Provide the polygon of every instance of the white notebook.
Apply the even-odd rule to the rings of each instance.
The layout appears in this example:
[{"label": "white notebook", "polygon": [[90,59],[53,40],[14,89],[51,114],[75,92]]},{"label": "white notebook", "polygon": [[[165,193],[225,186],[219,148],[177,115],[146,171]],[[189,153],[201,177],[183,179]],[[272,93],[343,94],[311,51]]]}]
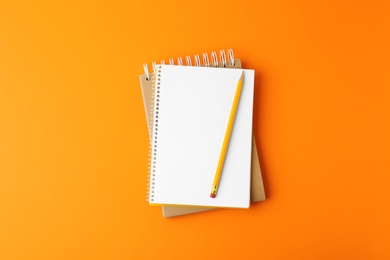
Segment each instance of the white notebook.
[{"label": "white notebook", "polygon": [[[254,70],[247,70],[200,67],[194,67],[167,65],[157,65],[155,75],[155,104],[151,145],[151,160],[149,200],[150,205],[179,205],[248,208],[250,201],[250,187],[253,103],[254,81]],[[220,153],[238,80],[243,70],[245,75],[244,83],[223,169],[216,198],[210,198],[210,193]]]}]

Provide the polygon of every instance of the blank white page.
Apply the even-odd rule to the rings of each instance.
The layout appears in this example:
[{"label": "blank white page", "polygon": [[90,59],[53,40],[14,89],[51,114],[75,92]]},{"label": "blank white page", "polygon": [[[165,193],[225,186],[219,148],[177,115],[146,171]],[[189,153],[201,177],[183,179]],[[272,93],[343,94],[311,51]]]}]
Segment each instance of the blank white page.
[{"label": "blank white page", "polygon": [[[156,82],[160,84],[156,88],[153,128],[149,203],[160,205],[179,205],[225,207],[248,208],[250,199],[250,181],[254,79],[254,71],[250,70],[164,65],[157,65]],[[244,83],[223,169],[216,197],[210,199],[210,194],[236,89],[237,83],[241,75],[244,70]]]}]

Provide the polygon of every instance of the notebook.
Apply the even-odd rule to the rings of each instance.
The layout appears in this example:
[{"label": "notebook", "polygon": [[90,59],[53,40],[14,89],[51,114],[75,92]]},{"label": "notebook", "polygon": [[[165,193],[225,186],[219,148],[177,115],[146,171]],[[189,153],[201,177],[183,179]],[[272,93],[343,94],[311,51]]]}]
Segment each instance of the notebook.
[{"label": "notebook", "polygon": [[[266,199],[260,166],[258,156],[255,138],[253,134],[252,144],[251,177],[251,202],[260,202]],[[221,49],[219,61],[215,52],[211,52],[212,61],[210,64],[207,53],[203,53],[203,64],[200,63],[200,59],[198,54],[194,55],[194,66],[217,67],[222,67],[235,69],[242,68],[240,59],[234,58],[234,53],[232,49],[228,49],[228,60],[226,57],[225,51]],[[143,99],[147,124],[151,135],[151,128],[153,104],[152,97],[155,95],[151,78],[155,75],[149,73],[147,64],[144,64],[144,74],[140,76],[140,83]],[[163,216],[167,218],[202,212],[214,209],[212,208],[191,207],[173,206],[162,206],[162,210]],[[190,56],[186,56],[186,66],[192,66],[192,60]],[[182,58],[179,57],[176,64],[183,65]],[[169,64],[174,64],[173,59],[169,59]],[[160,61],[163,65],[164,60]]]},{"label": "notebook", "polygon": [[248,208],[250,197],[250,183],[252,140],[252,126],[254,75],[254,70],[244,70],[245,79],[229,144],[217,197],[213,199],[209,196],[229,117],[238,80],[243,70],[235,70],[220,68],[192,67],[168,65],[158,65],[155,81],[156,88],[154,118],[153,123],[149,203],[153,205],[181,205]]}]

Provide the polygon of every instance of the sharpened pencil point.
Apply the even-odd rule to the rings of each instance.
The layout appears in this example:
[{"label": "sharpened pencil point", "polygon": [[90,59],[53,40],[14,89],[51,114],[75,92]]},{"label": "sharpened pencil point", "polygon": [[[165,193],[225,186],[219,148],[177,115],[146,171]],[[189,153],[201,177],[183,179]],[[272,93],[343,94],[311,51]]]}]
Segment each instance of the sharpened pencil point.
[{"label": "sharpened pencil point", "polygon": [[244,72],[243,70],[239,80],[240,81],[243,83],[244,81]]}]

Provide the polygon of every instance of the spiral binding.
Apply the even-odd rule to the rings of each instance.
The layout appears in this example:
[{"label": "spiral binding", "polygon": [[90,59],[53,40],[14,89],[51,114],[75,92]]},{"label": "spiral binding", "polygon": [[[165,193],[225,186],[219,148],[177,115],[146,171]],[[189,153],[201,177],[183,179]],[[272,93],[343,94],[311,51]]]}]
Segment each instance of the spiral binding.
[{"label": "spiral binding", "polygon": [[[153,189],[155,178],[155,168],[156,148],[156,144],[154,140],[156,138],[154,134],[156,129],[154,126],[154,121],[149,119],[149,134],[150,138],[149,142],[148,163],[148,169],[147,192],[147,201],[153,202],[154,198],[154,189]],[[158,94],[156,88],[156,72],[151,74],[145,74],[147,79],[147,80],[151,80],[152,91],[152,95],[151,100],[154,100],[150,105],[150,109],[151,115],[154,115],[155,109],[154,102],[156,95],[159,95],[160,90],[158,90]],[[154,62],[152,65],[154,70],[156,70],[157,66]],[[145,63],[144,66],[145,69]]]},{"label": "spiral binding", "polygon": [[[152,62],[153,73],[149,73],[149,69],[147,64],[143,64],[145,79],[151,82],[152,93],[150,108],[151,115],[155,116],[149,122],[149,134],[150,138],[149,147],[148,172],[147,195],[147,200],[150,203],[154,202],[154,188],[156,173],[157,141],[158,124],[160,93],[160,78],[161,66],[157,65],[156,62]],[[223,67],[227,67],[230,61],[230,66],[234,67],[235,65],[234,53],[232,49],[228,49],[228,58],[226,58],[226,54],[224,50],[220,50],[219,55],[219,60],[216,52],[211,52],[211,62],[207,53],[202,54],[203,63],[201,63],[200,56],[197,54],[194,55],[194,59],[192,61],[191,56],[185,56],[185,66],[194,66],[219,67],[219,63]],[[176,65],[184,66],[183,59],[179,57]],[[174,61],[171,57],[168,61],[170,65],[175,65]],[[165,60],[161,60],[159,64],[165,64]]]},{"label": "spiral binding", "polygon": [[[218,67],[218,63],[221,62],[222,66],[225,67],[227,66],[227,62],[230,61],[230,65],[233,66],[235,65],[234,53],[232,49],[228,49],[228,58],[226,57],[226,53],[224,50],[220,50],[219,61],[217,55],[215,51],[211,53],[211,64],[208,53],[204,53],[202,54],[203,62],[202,64],[198,54],[194,54],[194,66],[201,66],[210,67],[210,66],[214,67]],[[151,78],[151,73],[149,73],[149,69],[147,64],[143,64],[144,73],[148,82]],[[186,56],[185,61],[186,59],[186,63],[185,66],[193,66],[191,56]],[[183,60],[180,56],[179,58],[178,56],[176,65],[184,66]],[[174,59],[170,58],[168,61],[170,66],[171,65],[175,65]],[[156,62],[152,62],[152,70],[156,66]],[[165,64],[165,60],[161,60],[159,64]]]},{"label": "spiral binding", "polygon": [[150,153],[149,180],[149,192],[148,196],[149,202],[154,202],[154,187],[156,168],[157,146],[157,137],[158,127],[160,96],[160,78],[161,66],[158,65],[154,67],[154,72],[152,77],[153,85],[153,92],[154,94],[152,98],[154,101],[154,105],[150,108],[153,110],[152,113],[154,116],[154,120],[150,120],[152,125],[150,128],[152,132],[150,135],[151,136],[150,143]]}]

